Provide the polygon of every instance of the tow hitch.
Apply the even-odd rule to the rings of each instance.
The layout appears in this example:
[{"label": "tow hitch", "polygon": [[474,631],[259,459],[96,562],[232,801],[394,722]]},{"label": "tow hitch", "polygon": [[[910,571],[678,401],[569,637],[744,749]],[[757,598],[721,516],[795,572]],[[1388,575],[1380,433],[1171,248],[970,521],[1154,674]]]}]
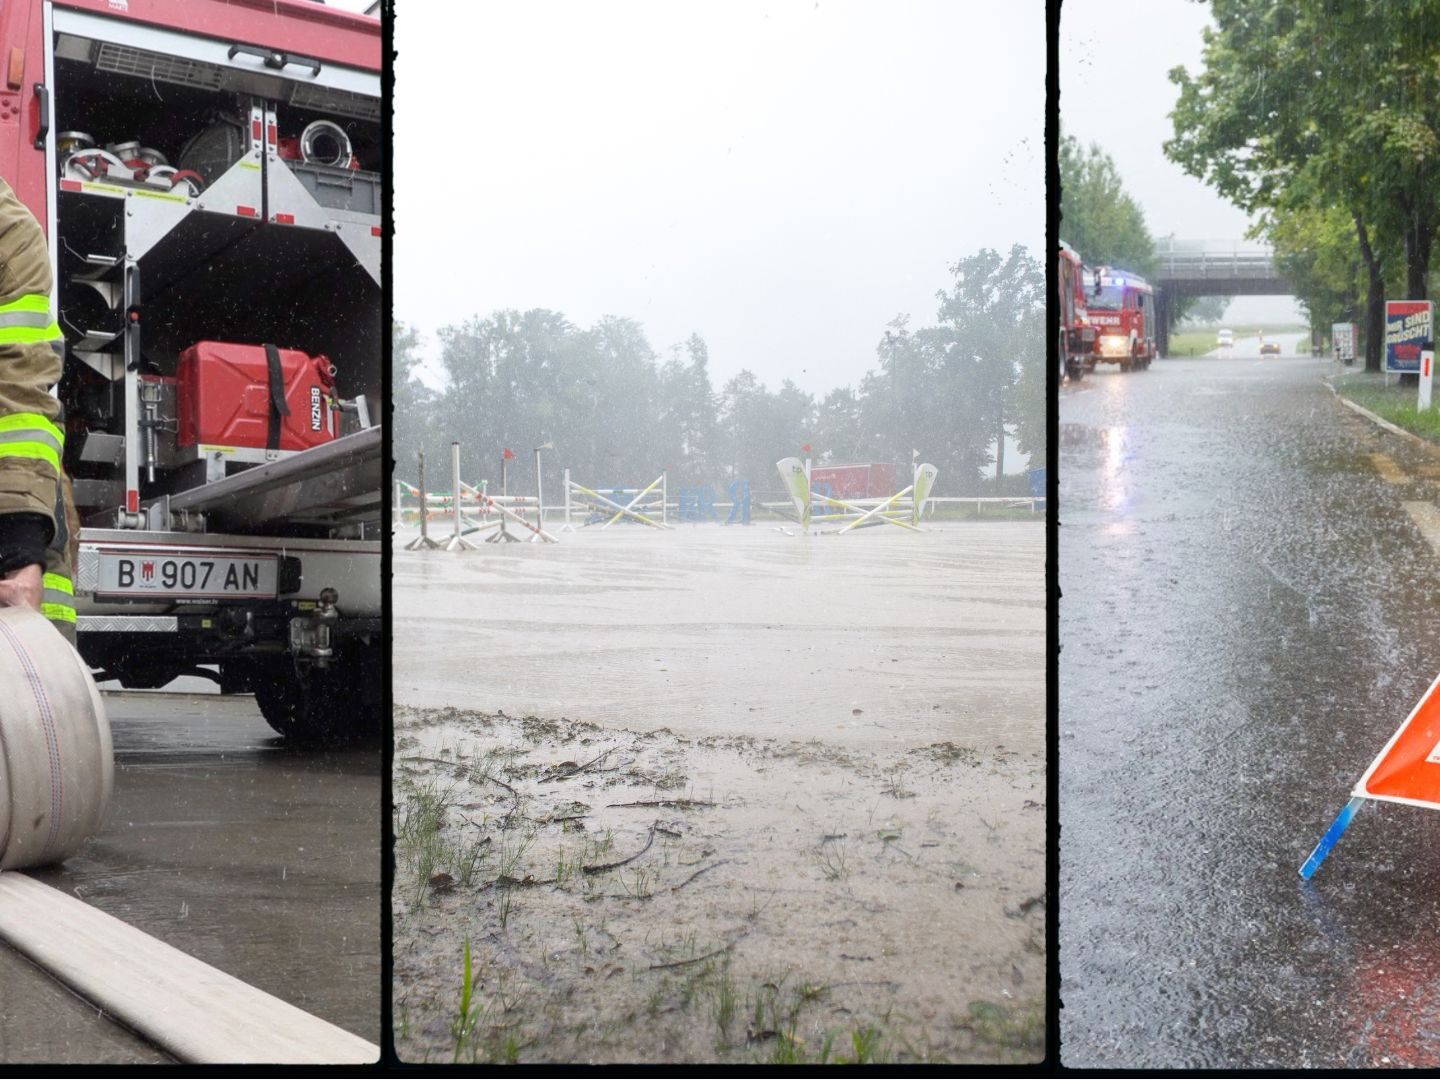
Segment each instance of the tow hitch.
[{"label": "tow hitch", "polygon": [[338,604],[338,592],[333,588],[328,587],[321,590],[317,605],[312,613],[292,618],[289,624],[290,647],[298,668],[310,666],[326,669],[334,655],[335,629],[339,619]]}]

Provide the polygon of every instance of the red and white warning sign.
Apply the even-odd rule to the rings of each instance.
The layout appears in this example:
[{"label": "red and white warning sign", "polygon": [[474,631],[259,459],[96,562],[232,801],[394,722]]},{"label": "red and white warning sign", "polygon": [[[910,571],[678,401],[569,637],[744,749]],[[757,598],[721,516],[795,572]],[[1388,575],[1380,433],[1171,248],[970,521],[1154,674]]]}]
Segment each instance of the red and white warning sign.
[{"label": "red and white warning sign", "polygon": [[1353,795],[1440,809],[1440,678],[1437,678],[1409,716],[1365,773],[1354,790]]}]

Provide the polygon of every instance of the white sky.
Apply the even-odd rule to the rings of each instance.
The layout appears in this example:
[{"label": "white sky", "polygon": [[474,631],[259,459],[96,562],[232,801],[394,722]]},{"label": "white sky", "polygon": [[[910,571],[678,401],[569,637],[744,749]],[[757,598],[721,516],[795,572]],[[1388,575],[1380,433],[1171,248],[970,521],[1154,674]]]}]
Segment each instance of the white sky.
[{"label": "white sky", "polygon": [[715,386],[746,367],[774,390],[786,376],[813,394],[856,382],[875,365],[875,345],[896,313],[910,313],[913,327],[931,323],[949,264],[980,249],[1022,243],[1038,256],[1044,244],[1044,6],[1041,0],[980,5],[949,0],[719,0],[687,2],[520,0],[397,0],[394,120],[395,318],[421,328],[435,357],[438,328],[504,307],[556,309],[582,327],[609,313],[636,318],[659,353],[697,331],[707,341]]},{"label": "white sky", "polygon": [[[1152,234],[1159,238],[1173,233],[1177,240],[1242,241],[1250,222],[1248,216],[1164,157],[1162,143],[1174,133],[1170,115],[1180,92],[1168,79],[1168,71],[1181,64],[1197,75],[1202,69],[1204,27],[1210,24],[1208,5],[1192,0],[1063,0],[1060,27],[1060,112],[1063,131],[1085,143],[1098,142],[1114,159],[1129,193],[1140,203]],[[1225,315],[1232,322],[1272,319],[1303,321],[1302,314],[1290,298],[1236,298]]]}]

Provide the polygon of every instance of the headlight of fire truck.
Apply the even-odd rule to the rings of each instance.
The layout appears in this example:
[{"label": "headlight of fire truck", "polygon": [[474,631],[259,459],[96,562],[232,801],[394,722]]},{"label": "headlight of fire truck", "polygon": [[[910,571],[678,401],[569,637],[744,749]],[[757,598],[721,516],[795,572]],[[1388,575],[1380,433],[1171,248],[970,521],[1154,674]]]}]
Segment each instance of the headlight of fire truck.
[{"label": "headlight of fire truck", "polygon": [[1129,354],[1129,343],[1126,336],[1111,334],[1105,334],[1100,337],[1100,350],[1102,355],[1108,357],[1123,357]]}]

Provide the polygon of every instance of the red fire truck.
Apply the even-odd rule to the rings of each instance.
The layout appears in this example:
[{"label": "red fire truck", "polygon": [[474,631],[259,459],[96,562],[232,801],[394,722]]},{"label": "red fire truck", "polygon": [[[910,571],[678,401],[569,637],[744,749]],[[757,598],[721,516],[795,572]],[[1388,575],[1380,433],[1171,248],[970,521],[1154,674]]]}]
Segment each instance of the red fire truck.
[{"label": "red fire truck", "polygon": [[1097,335],[1088,365],[1092,370],[1096,362],[1118,363],[1122,371],[1147,369],[1157,354],[1156,331],[1156,309],[1152,287],[1136,274],[1116,268],[1095,267],[1085,269],[1087,316]]},{"label": "red fire truck", "polygon": [[1083,265],[1081,258],[1069,245],[1061,240],[1058,259],[1059,313],[1059,332],[1060,378],[1077,381],[1082,377],[1094,347],[1095,331],[1088,318]]},{"label": "red fire truck", "polygon": [[46,230],[54,269],[53,312],[66,337],[65,371],[57,391],[66,413],[64,459],[82,524],[75,578],[78,648],[99,676],[129,687],[161,687],[181,675],[207,675],[225,691],[251,691],[268,723],[289,737],[331,740],[379,728],[382,713],[380,528],[383,305],[381,289],[382,46],[379,20],[303,0],[12,0],[0,6],[6,84],[0,88],[0,169]]}]

